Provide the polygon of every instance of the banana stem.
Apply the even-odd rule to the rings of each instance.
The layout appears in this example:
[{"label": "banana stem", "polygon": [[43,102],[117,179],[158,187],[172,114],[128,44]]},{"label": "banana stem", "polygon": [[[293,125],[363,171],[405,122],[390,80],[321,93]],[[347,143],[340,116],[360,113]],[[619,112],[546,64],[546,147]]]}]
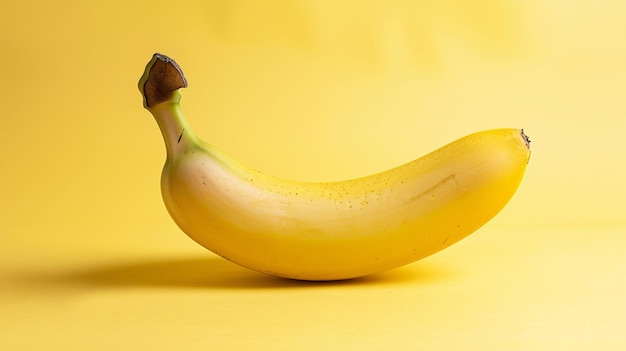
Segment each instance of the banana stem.
[{"label": "banana stem", "polygon": [[198,140],[192,132],[180,108],[179,102],[181,97],[178,89],[187,87],[187,81],[180,67],[175,61],[164,55],[156,53],[146,67],[143,75],[140,79],[138,85],[143,98],[144,107],[151,112],[158,124],[164,139],[166,146],[168,158],[188,146],[197,144]]},{"label": "banana stem", "polygon": [[169,158],[189,147],[197,145],[198,141],[188,124],[177,101],[168,101],[156,105],[149,109],[157,122],[165,143],[168,157]]},{"label": "banana stem", "polygon": [[179,65],[173,59],[161,54],[155,53],[152,59],[147,65],[143,74],[138,83],[140,91],[144,99],[144,107],[149,109],[156,105],[167,101],[171,99],[174,92],[181,88],[188,87],[187,81]]}]

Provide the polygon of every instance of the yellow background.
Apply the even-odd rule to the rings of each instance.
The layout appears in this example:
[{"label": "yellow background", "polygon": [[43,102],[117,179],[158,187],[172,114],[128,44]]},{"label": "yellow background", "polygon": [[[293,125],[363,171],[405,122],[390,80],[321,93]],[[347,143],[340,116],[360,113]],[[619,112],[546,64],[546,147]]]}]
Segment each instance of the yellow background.
[{"label": "yellow background", "polygon": [[[95,1],[9,1],[0,12],[0,94],[3,106],[0,119],[0,350],[208,350],[212,349],[299,350],[466,350],[617,350],[626,346],[626,162],[624,138],[626,123],[626,2],[616,0],[334,1]],[[408,266],[371,277],[345,282],[316,284],[288,281],[252,272],[215,257],[184,236],[167,215],[159,195],[159,178],[165,151],[156,123],[142,105],[136,82],[154,51],[172,56],[183,68],[191,86],[183,91],[182,107],[198,135],[252,166],[283,177],[306,180],[330,180],[364,175],[406,162],[459,137],[478,130],[502,127],[523,127],[532,140],[532,155],[525,179],[510,204],[480,231],[445,251]]]}]

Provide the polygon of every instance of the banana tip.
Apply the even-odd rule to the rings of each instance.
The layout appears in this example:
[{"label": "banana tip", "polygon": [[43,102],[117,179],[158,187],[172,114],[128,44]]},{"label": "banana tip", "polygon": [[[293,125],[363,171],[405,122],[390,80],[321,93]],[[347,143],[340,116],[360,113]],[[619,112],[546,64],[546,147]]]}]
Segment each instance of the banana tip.
[{"label": "banana tip", "polygon": [[146,67],[143,75],[139,81],[139,89],[144,99],[144,107],[149,108],[166,101],[170,99],[175,91],[188,86],[187,80],[180,67],[174,60],[167,56],[156,52]]},{"label": "banana tip", "polygon": [[531,141],[529,137],[524,133],[524,129],[521,129],[520,133],[523,140],[527,147],[530,149],[530,143]]}]

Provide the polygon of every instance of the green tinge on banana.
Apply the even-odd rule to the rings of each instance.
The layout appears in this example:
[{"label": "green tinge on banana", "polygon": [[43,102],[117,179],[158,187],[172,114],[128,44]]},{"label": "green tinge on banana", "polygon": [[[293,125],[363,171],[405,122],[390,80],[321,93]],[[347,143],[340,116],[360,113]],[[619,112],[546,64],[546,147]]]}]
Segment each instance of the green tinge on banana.
[{"label": "green tinge on banana", "polygon": [[351,180],[322,183],[307,183],[279,179],[247,167],[195,136],[181,111],[179,89],[188,86],[180,66],[166,56],[155,53],[139,83],[145,106],[155,117],[166,143],[167,155],[161,178],[162,196],[169,213],[178,226],[196,242],[222,257],[254,270],[287,278],[305,280],[334,280],[354,278],[380,272],[411,263],[446,248],[477,230],[501,211],[515,193],[523,177],[530,155],[529,140],[520,129],[497,129],[479,132],[466,136],[411,162],[383,172]]}]

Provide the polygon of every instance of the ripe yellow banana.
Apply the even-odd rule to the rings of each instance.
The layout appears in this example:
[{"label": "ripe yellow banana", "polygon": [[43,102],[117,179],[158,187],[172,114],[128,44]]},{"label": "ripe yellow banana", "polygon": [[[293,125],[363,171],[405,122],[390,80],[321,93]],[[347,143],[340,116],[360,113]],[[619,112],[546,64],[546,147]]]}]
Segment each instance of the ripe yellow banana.
[{"label": "ripe yellow banana", "polygon": [[196,137],[181,112],[179,89],[188,85],[179,65],[166,56],[155,53],[138,84],[144,99],[144,105],[154,116],[163,135],[167,151],[167,159],[162,172],[161,187],[164,202],[175,223],[193,240],[220,256],[248,268],[278,276],[303,280],[335,280],[353,278],[387,270],[413,262],[446,248],[475,231],[498,213],[512,197],[521,182],[530,155],[528,138],[518,129],[496,129],[468,135],[416,160],[381,173],[346,181],[311,183],[282,180],[247,167]]}]

